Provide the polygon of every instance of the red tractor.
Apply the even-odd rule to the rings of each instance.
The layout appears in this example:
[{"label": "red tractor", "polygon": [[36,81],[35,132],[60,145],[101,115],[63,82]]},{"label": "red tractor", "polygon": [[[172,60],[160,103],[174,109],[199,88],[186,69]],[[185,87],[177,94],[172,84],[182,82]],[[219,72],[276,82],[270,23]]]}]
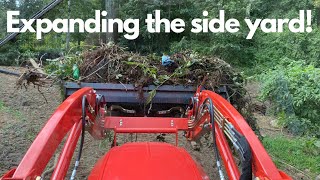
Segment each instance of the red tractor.
[{"label": "red tractor", "polygon": [[[75,166],[70,179],[76,178],[76,173],[80,160],[86,130],[96,139],[104,139],[109,131],[114,131],[113,148],[98,161],[87,178],[91,180],[117,179],[121,180],[128,179],[170,179],[180,180],[210,179],[198,163],[194,161],[187,151],[178,146],[178,132],[183,131],[187,140],[195,141],[205,134],[211,133],[213,141],[213,151],[220,179],[239,179],[244,180],[251,179],[270,180],[291,179],[288,175],[278,169],[275,165],[259,140],[242,116],[238,112],[228,101],[218,94],[204,89],[200,86],[196,89],[179,86],[162,86],[158,88],[155,96],[152,100],[152,106],[146,110],[140,106],[141,102],[137,97],[137,93],[132,85],[112,84],[80,83],[81,85],[74,83],[65,83],[65,89],[66,99],[58,108],[38,135],[20,163],[18,167],[7,172],[1,179],[5,180],[32,179],[41,179],[41,175],[61,142],[65,137],[65,142],[51,177],[54,180],[64,179],[68,170],[79,139],[80,137],[80,146],[76,158]],[[176,145],[157,142],[132,142],[117,147],[117,135],[123,133],[171,133],[176,135]],[[145,98],[149,92],[155,89],[154,85],[144,88]],[[236,151],[240,157],[240,164],[233,159]]]}]

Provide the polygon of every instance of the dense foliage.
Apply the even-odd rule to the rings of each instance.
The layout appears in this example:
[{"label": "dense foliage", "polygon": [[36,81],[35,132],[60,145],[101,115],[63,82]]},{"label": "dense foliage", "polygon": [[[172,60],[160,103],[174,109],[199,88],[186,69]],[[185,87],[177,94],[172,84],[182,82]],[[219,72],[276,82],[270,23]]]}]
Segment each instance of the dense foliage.
[{"label": "dense foliage", "polygon": [[314,135],[320,136],[320,123],[319,119],[320,113],[320,84],[318,83],[320,79],[320,68],[317,68],[313,65],[309,65],[301,61],[288,61],[287,58],[284,62],[278,65],[272,70],[270,70],[262,75],[263,84],[262,91],[262,99],[272,101],[274,106],[274,113],[278,114],[281,121],[282,125],[288,127],[290,131],[296,134],[311,133]]}]

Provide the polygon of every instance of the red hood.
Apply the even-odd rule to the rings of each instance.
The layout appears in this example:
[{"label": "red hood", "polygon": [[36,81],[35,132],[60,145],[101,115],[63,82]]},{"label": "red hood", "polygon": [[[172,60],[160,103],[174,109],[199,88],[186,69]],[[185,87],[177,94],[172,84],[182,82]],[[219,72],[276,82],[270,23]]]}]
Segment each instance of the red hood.
[{"label": "red hood", "polygon": [[208,177],[201,168],[184,149],[165,143],[153,143],[148,142],[144,143],[129,143],[113,148],[104,156],[97,163],[89,176],[89,180],[130,180],[138,179],[141,180],[165,180],[169,179],[176,180],[197,180],[208,179]]}]

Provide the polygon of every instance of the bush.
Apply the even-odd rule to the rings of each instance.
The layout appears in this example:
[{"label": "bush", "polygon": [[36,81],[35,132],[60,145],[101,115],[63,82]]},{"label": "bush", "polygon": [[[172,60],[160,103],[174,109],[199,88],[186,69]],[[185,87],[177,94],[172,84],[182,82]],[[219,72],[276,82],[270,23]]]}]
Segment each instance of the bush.
[{"label": "bush", "polygon": [[273,105],[273,112],[281,119],[282,125],[286,126],[292,132],[296,134],[306,134],[316,132],[318,136],[320,136],[319,132],[320,122],[318,118],[320,115],[320,82],[319,84],[320,76],[320,69],[312,65],[306,65],[306,63],[302,61],[294,61],[285,59],[273,69],[266,72],[261,75],[262,85],[261,96],[262,100],[270,100]]},{"label": "bush", "polygon": [[81,60],[80,56],[74,55],[67,55],[69,56],[65,56],[63,60],[55,61],[50,62],[49,64],[45,66],[45,71],[49,74],[55,76],[59,77],[58,78],[63,80],[67,78],[72,78],[73,73],[73,69],[72,68],[74,64],[79,65],[79,64],[81,61]]},{"label": "bush", "polygon": [[8,66],[11,65],[17,65],[19,64],[18,60],[20,55],[20,53],[17,49],[13,48],[11,49],[10,49],[6,51],[0,51],[0,65]]}]

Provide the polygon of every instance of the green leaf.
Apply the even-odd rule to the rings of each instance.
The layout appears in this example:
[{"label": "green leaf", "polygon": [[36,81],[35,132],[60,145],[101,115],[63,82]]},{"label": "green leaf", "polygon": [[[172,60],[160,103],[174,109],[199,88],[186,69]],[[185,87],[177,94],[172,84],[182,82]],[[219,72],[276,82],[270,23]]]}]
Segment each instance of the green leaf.
[{"label": "green leaf", "polygon": [[149,95],[146,101],[146,105],[150,104],[155,96],[156,94],[156,89],[155,89],[151,91],[150,90]]}]

